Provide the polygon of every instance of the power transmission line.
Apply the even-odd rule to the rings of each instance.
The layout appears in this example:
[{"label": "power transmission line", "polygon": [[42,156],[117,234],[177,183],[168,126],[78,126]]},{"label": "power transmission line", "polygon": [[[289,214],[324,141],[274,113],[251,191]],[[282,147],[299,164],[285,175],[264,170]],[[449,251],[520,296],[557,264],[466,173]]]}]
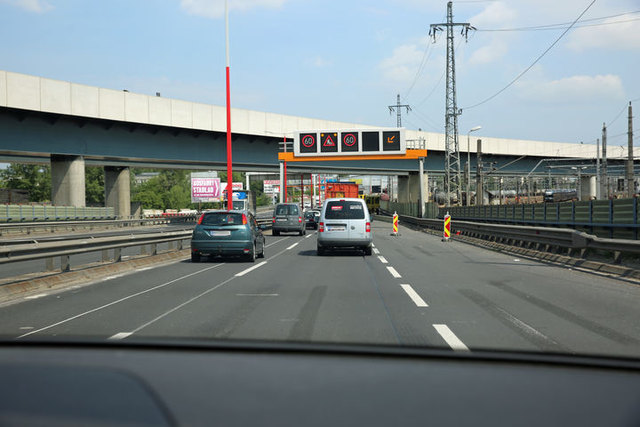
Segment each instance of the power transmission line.
[{"label": "power transmission line", "polygon": [[[562,23],[513,28],[489,29],[477,29],[477,31],[484,32],[501,32],[524,31],[554,30],[567,28],[572,22],[565,22],[567,23]],[[637,10],[613,15],[596,18],[591,18],[577,21],[577,23],[591,22],[623,16],[640,13],[640,10]],[[611,22],[607,23],[600,23],[584,25],[575,25],[575,28],[604,25],[608,25],[638,20],[638,18],[628,20]]]},{"label": "power transmission line", "polygon": [[409,88],[405,93],[405,99],[408,99],[410,94],[423,70],[425,65],[429,58],[433,50],[429,48],[432,46],[428,42],[423,54],[421,62],[417,70],[412,83]]},{"label": "power transmission line", "polygon": [[561,35],[540,55],[535,59],[531,65],[530,65],[513,79],[510,83],[491,96],[480,102],[475,104],[468,107],[463,108],[463,110],[467,110],[482,105],[491,100],[499,95],[511,86],[518,80],[526,73],[550,51],[567,33],[573,26],[592,6],[597,0],[592,0],[591,2],[574,21],[572,25],[565,29]]}]

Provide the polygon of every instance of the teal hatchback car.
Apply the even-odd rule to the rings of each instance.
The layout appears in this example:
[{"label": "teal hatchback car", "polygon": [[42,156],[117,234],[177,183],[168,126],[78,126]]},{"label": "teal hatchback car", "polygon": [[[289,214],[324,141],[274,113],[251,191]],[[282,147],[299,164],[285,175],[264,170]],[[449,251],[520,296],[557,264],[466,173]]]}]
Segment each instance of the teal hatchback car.
[{"label": "teal hatchback car", "polygon": [[261,258],[265,256],[265,238],[262,232],[262,228],[258,225],[254,216],[249,211],[232,211],[223,210],[219,211],[209,211],[202,214],[193,232],[191,242],[191,262],[199,262],[202,256],[242,256],[252,262],[257,257]]}]

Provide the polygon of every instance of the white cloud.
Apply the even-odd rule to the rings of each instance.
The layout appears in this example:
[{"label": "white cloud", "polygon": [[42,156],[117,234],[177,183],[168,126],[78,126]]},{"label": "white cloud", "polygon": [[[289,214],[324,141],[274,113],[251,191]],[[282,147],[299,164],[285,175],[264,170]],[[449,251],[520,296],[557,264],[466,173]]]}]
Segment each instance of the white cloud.
[{"label": "white cloud", "polygon": [[493,39],[490,43],[475,50],[469,58],[469,63],[473,65],[480,65],[493,62],[505,56],[508,51],[508,46],[505,41],[498,39]]},{"label": "white cloud", "polygon": [[[190,14],[200,16],[211,18],[221,18],[224,14],[225,3],[224,0],[181,0],[180,4],[183,10]],[[228,2],[229,10],[237,10],[244,11],[259,7],[270,8],[279,8],[288,0],[231,0]]]},{"label": "white cloud", "polygon": [[45,0],[0,0],[5,3],[18,7],[30,12],[43,13],[54,8]]},{"label": "white cloud", "polygon": [[327,67],[333,64],[333,62],[320,56],[316,56],[316,57],[311,58],[306,61],[307,64],[318,68]]},{"label": "white cloud", "polygon": [[608,100],[623,99],[625,95],[621,78],[617,75],[612,74],[591,76],[585,75],[576,75],[556,80],[546,81],[527,81],[517,85],[521,88],[521,95],[526,99],[534,101],[562,103],[573,104],[571,103],[600,102],[603,100]]},{"label": "white cloud", "polygon": [[[640,20],[638,20],[638,14],[628,14],[605,20],[604,23],[621,22],[616,24],[578,28],[575,29],[569,34],[567,46],[576,51],[582,51],[594,48],[603,48],[619,50],[632,49],[636,49],[640,48]],[[633,19],[637,19],[634,21],[629,21]]]},{"label": "white cloud", "polygon": [[[516,11],[502,2],[492,2],[483,11],[469,20],[473,26],[480,29],[503,28],[513,24],[518,16]],[[505,56],[509,51],[509,42],[514,36],[503,33],[488,35],[488,43],[480,47],[473,52],[469,59],[469,63],[473,65],[479,65],[491,63]]]},{"label": "white cloud", "polygon": [[[395,48],[391,56],[382,60],[377,66],[382,72],[384,77],[392,82],[408,85],[413,81],[425,55],[425,48],[430,49],[437,49],[436,45],[429,46],[432,40],[428,37],[423,37],[414,43],[409,43],[401,45]],[[433,51],[428,54],[428,59],[422,74],[428,74],[430,70],[434,69],[441,70],[442,60],[441,56],[435,57]]]}]

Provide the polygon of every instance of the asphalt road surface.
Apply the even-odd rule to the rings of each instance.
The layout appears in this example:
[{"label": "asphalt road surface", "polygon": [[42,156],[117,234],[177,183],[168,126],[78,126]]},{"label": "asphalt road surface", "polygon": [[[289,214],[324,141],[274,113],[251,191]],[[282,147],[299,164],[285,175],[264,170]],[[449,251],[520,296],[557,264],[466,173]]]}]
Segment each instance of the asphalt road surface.
[{"label": "asphalt road surface", "polygon": [[344,251],[321,257],[316,256],[316,233],[267,237],[266,258],[252,263],[236,260],[211,260],[195,264],[187,260],[142,271],[59,293],[38,295],[0,308],[0,334],[12,338],[27,339],[44,336],[89,336],[115,340],[139,337],[186,337],[202,339],[250,339],[430,346],[451,348],[455,350],[495,349],[632,356],[640,356],[640,289],[637,285],[501,254],[455,241],[444,243],[438,237],[400,227],[401,236],[390,236],[390,224],[375,221],[373,225],[375,247],[373,256],[364,256],[360,251]]}]

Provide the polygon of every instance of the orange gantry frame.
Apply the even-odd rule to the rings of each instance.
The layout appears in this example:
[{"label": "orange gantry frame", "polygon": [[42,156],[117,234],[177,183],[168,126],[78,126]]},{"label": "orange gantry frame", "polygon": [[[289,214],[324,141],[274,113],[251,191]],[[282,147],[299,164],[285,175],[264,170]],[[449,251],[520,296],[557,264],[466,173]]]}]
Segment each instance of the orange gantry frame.
[{"label": "orange gantry frame", "polygon": [[287,162],[317,162],[330,161],[381,160],[415,160],[427,157],[427,149],[407,149],[405,154],[394,154],[354,155],[334,156],[336,155],[326,156],[305,156],[295,157],[293,152],[282,152],[278,153],[278,159]]}]

